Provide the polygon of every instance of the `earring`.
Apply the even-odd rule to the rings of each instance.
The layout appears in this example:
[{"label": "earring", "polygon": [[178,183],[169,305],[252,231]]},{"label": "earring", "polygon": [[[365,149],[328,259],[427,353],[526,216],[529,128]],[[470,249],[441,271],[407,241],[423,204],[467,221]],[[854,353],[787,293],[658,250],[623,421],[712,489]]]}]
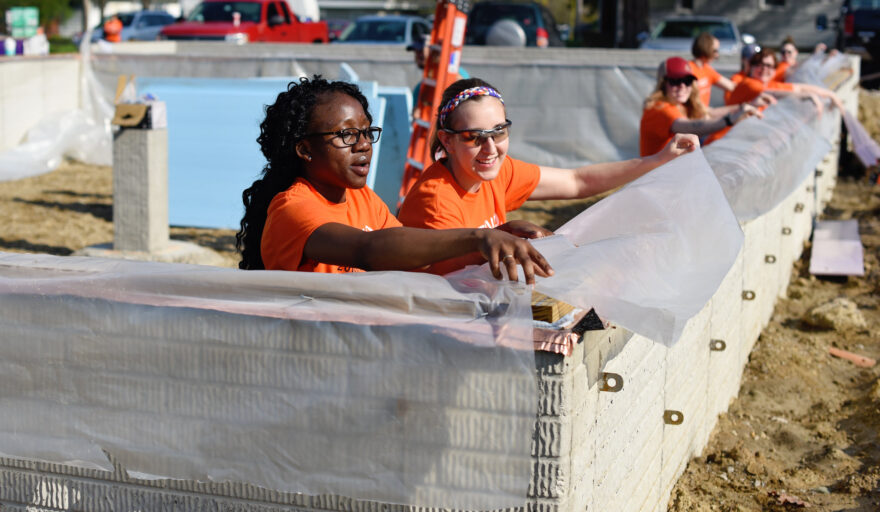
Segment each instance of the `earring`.
[{"label": "earring", "polygon": [[305,158],[306,160],[310,162],[312,159],[313,158],[309,155],[308,154]]}]

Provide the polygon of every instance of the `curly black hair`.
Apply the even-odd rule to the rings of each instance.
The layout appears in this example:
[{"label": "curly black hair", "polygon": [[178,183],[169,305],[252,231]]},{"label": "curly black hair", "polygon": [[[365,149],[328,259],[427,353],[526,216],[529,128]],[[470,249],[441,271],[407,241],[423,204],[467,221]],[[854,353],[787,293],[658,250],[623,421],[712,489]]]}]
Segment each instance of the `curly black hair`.
[{"label": "curly black hair", "polygon": [[296,144],[308,133],[312,114],[324,95],[338,93],[348,94],[361,104],[368,119],[372,122],[367,99],[356,85],[340,81],[328,81],[316,74],[312,79],[304,77],[297,82],[289,82],[287,90],[280,93],[273,104],[265,106],[265,118],[260,125],[260,136],[256,139],[267,162],[262,171],[261,177],[241,193],[245,209],[236,238],[236,248],[243,255],[238,268],[253,270],[265,268],[261,254],[261,241],[269,204],[276,195],[290,187],[298,177],[303,175],[303,162],[296,152]]},{"label": "curly black hair", "polygon": [[[480,87],[488,87],[494,89],[500,93],[499,90],[487,82],[479,78],[459,79],[447,87],[443,92],[435,121],[435,126],[432,134],[431,143],[431,155],[437,155],[439,150],[444,149],[437,135],[441,128],[448,128],[450,124],[450,120],[454,116],[454,112],[447,118],[444,126],[440,126],[440,119],[439,112],[445,105],[461,92],[471,88]],[[475,98],[482,98],[481,95]]]}]

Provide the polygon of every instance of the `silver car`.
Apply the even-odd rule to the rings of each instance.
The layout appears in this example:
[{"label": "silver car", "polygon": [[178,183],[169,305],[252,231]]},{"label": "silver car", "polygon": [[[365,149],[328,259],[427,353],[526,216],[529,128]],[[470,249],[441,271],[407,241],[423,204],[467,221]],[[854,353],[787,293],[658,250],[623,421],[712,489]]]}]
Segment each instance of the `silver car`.
[{"label": "silver car", "polygon": [[718,16],[684,16],[667,18],[660,22],[650,35],[645,37],[640,46],[643,49],[666,50],[686,54],[690,54],[693,41],[701,32],[709,32],[719,40],[720,44],[719,53],[723,55],[739,55],[743,44],[749,44],[755,41],[754,37],[748,34],[741,34],[736,25],[729,18]]}]

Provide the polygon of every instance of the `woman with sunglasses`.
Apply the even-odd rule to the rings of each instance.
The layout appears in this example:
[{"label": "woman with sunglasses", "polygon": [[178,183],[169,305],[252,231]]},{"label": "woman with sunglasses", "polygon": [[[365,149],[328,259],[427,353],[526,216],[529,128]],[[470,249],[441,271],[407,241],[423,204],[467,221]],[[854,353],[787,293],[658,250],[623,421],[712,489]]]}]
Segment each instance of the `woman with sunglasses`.
[{"label": "woman with sunglasses", "polygon": [[658,152],[671,141],[676,134],[687,133],[703,137],[733,125],[748,116],[758,114],[756,107],[747,104],[708,109],[700,99],[695,83],[696,78],[691,71],[687,61],[679,57],[672,57],[661,63],[658,72],[658,81],[654,92],[646,99],[640,126],[640,155],[645,156]]},{"label": "woman with sunglasses", "polygon": [[260,178],[243,193],[245,212],[235,243],[243,258],[238,267],[245,269],[291,270],[336,273],[370,270],[404,270],[417,269],[438,261],[465,255],[476,260],[488,261],[493,274],[500,279],[502,264],[513,281],[517,278],[517,264],[521,265],[527,282],[534,282],[534,275],[547,276],[553,273],[546,261],[527,241],[498,230],[461,229],[437,231],[402,227],[375,193],[365,186],[374,144],[379,138],[382,129],[373,126],[366,99],[356,86],[345,82],[329,82],[318,77],[291,83],[266,110],[257,141],[267,161]]},{"label": "woman with sunglasses", "polygon": [[[528,163],[508,157],[510,121],[507,117],[503,100],[498,90],[479,78],[456,81],[444,91],[435,127],[431,149],[434,155],[441,155],[421,176],[407,194],[398,215],[403,225],[436,229],[451,228],[498,228],[528,238],[536,238],[552,233],[541,227],[519,221],[506,222],[506,213],[518,208],[527,200],[564,199],[583,198],[613,189],[638,177],[681,154],[692,151],[700,145],[695,137],[685,136],[678,137],[657,154],[650,157],[620,162],[593,164],[574,169],[559,169]],[[435,273],[446,273],[472,263],[467,257],[433,265],[429,270]]]}]

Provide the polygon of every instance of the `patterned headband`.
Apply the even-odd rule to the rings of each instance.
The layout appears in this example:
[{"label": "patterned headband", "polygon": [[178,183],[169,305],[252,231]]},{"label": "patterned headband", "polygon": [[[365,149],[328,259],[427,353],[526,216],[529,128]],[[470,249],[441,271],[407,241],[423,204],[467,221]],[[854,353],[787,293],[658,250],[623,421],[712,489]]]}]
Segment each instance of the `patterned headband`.
[{"label": "patterned headband", "polygon": [[500,100],[503,105],[504,101],[500,94],[494,89],[490,87],[481,86],[467,89],[459,93],[442,107],[439,113],[439,122],[440,126],[445,126],[445,122],[448,115],[462,102],[476,96],[491,96]]}]

